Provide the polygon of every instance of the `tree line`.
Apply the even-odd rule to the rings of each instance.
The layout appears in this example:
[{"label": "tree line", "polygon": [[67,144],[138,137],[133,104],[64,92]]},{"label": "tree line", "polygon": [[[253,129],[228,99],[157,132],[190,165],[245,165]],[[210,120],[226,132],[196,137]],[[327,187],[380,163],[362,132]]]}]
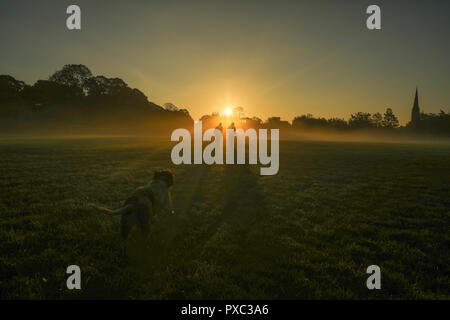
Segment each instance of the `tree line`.
[{"label": "tree line", "polygon": [[376,128],[393,129],[399,127],[399,122],[397,117],[393,112],[391,108],[387,108],[383,115],[379,112],[375,113],[359,112],[350,115],[350,117],[347,122],[343,119],[337,118],[324,119],[326,118],[314,118],[311,114],[295,117],[292,122],[292,126],[295,128],[309,127],[330,128],[341,130],[350,129],[361,129]]},{"label": "tree line", "polygon": [[[8,75],[0,75],[0,132],[28,133],[33,132],[48,133],[52,132],[73,133],[144,133],[149,135],[167,132],[179,127],[192,128],[193,120],[186,108],[179,108],[170,102],[161,106],[149,101],[146,95],[137,88],[132,88],[120,78],[111,78],[101,75],[93,75],[89,68],[80,64],[68,64],[44,80],[38,80],[33,85],[29,85]],[[349,119],[315,117],[310,114],[297,116],[290,122],[282,120],[278,117],[271,117],[264,121],[257,117],[245,117],[243,107],[236,107],[231,116],[221,116],[217,113],[202,116],[203,128],[214,127],[219,124],[228,125],[231,121],[236,127],[251,128],[278,128],[284,131],[326,130],[349,131],[355,130],[400,131],[446,135],[450,136],[450,114],[441,110],[438,114],[422,113],[419,120],[402,127],[392,109],[388,107],[383,114],[379,113],[358,112],[350,115]]]},{"label": "tree line", "polygon": [[49,132],[56,131],[71,133],[78,132],[140,132],[144,130],[150,133],[191,123],[192,119],[186,109],[167,109],[152,102],[138,89],[129,87],[121,78],[109,78],[102,75],[93,76],[89,68],[83,65],[69,64],[52,74],[48,79],[36,81],[33,85],[29,85],[8,75],[0,75],[0,122],[3,132],[8,131],[16,132],[39,131]]},{"label": "tree line", "polygon": [[[257,117],[244,117],[238,116],[238,112],[234,110],[232,116],[222,116],[216,112],[209,115],[205,115],[200,118],[204,124],[204,127],[214,127],[219,123],[226,126],[227,124],[232,123],[237,127],[248,128],[279,128],[285,131],[302,131],[319,130],[346,131],[350,132],[363,130],[367,131],[391,133],[398,132],[443,135],[450,136],[450,113],[447,113],[442,110],[438,114],[430,113],[421,113],[420,120],[415,123],[410,122],[404,126],[400,126],[398,119],[391,108],[387,108],[383,114],[379,112],[374,113],[358,112],[350,115],[349,119],[316,117],[311,114],[306,114],[294,117],[291,122],[282,120],[280,117],[270,117],[265,121]],[[243,108],[239,107],[239,114],[243,113]]]},{"label": "tree line", "polygon": [[303,129],[330,129],[343,131],[360,130],[370,130],[390,132],[407,132],[421,134],[433,134],[450,136],[450,113],[447,113],[442,110],[437,114],[433,113],[421,113],[420,120],[414,123],[410,122],[404,126],[400,126],[398,119],[390,107],[382,114],[378,112],[373,114],[365,112],[358,112],[350,115],[350,117],[347,121],[339,118],[314,118],[311,114],[295,117],[292,122],[292,129],[302,130]]}]

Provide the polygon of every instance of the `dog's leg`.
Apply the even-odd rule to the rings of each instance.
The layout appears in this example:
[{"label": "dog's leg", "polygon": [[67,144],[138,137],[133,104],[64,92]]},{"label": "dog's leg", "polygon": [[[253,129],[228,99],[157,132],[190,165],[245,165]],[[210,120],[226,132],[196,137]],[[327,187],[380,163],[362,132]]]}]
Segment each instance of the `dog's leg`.
[{"label": "dog's leg", "polygon": [[149,223],[147,222],[141,225],[141,230],[143,235],[145,239],[147,239],[149,234]]},{"label": "dog's leg", "polygon": [[129,219],[126,215],[122,215],[121,224],[121,231],[123,242],[123,253],[125,257],[127,254],[127,241],[130,231],[131,227],[130,224]]},{"label": "dog's leg", "polygon": [[148,242],[150,226],[149,219],[149,212],[150,208],[146,208],[146,210],[143,210],[139,212],[138,219],[138,223],[141,233],[141,242],[143,246],[143,248],[149,248]]},{"label": "dog's leg", "polygon": [[123,242],[123,256],[126,257],[127,255],[127,242],[126,238]]}]

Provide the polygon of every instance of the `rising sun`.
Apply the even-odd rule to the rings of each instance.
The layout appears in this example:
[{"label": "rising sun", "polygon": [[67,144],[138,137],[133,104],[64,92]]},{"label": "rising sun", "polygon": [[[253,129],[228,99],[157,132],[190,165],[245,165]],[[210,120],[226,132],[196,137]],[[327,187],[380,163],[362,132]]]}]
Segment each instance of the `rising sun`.
[{"label": "rising sun", "polygon": [[231,108],[226,108],[225,113],[225,114],[229,116],[230,114],[231,116],[232,112]]}]

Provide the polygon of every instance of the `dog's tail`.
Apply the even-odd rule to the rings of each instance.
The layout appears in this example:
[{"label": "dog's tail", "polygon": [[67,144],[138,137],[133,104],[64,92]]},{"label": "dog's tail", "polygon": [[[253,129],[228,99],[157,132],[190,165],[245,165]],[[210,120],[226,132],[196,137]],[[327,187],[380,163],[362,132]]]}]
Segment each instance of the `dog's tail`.
[{"label": "dog's tail", "polygon": [[119,215],[124,213],[129,210],[132,206],[133,205],[126,205],[118,209],[114,210],[112,210],[108,208],[99,206],[93,203],[91,203],[88,205],[94,208],[103,213],[110,215]]}]

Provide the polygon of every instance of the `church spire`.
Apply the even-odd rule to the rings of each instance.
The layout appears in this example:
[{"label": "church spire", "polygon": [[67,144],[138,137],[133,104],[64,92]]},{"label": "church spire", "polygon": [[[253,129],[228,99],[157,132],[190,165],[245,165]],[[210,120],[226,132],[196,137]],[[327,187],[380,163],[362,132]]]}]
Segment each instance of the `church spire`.
[{"label": "church spire", "polygon": [[417,123],[420,119],[420,111],[418,99],[418,89],[416,85],[416,89],[414,103],[412,110],[411,119],[412,124],[413,123]]}]

